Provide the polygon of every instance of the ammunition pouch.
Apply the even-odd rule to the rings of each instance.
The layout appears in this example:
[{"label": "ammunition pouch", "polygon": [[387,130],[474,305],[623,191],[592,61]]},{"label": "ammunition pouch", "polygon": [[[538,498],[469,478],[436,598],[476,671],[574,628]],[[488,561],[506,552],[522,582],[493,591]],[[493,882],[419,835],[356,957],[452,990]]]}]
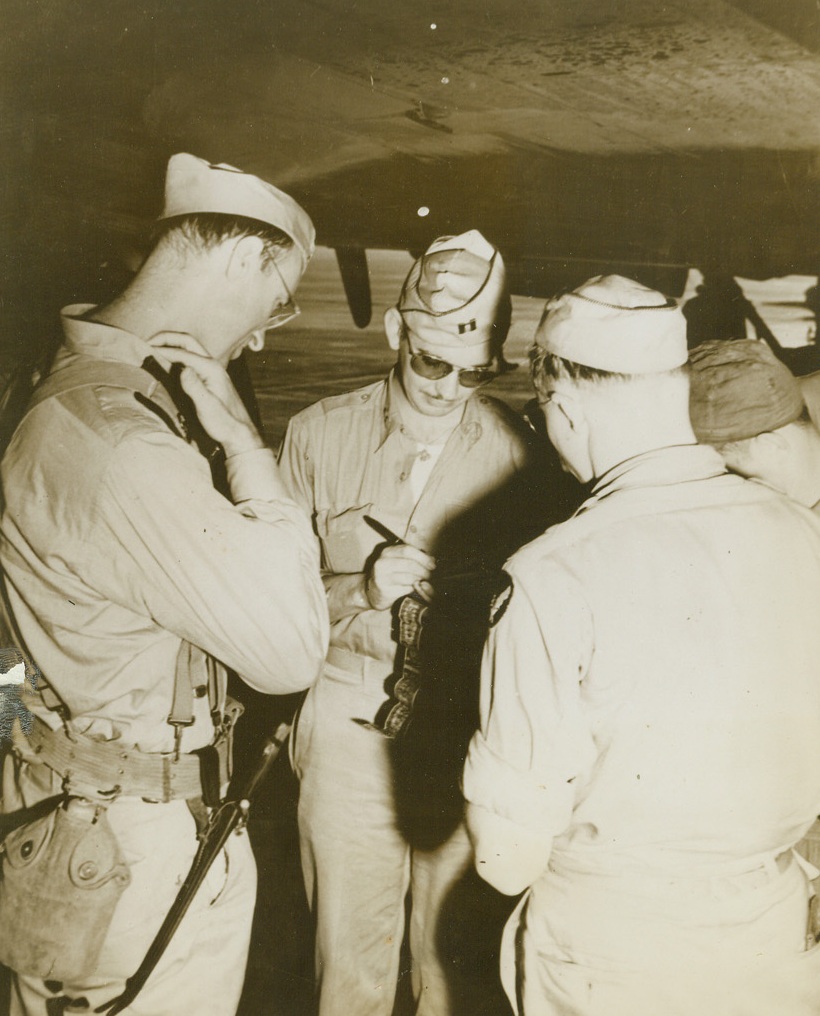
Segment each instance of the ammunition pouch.
[{"label": "ammunition pouch", "polygon": [[0,847],[2,874],[0,881],[0,962],[19,973],[44,979],[73,982],[93,974],[119,898],[131,880],[128,867],[102,807],[80,798],[69,798],[45,816],[21,826],[8,834]]}]

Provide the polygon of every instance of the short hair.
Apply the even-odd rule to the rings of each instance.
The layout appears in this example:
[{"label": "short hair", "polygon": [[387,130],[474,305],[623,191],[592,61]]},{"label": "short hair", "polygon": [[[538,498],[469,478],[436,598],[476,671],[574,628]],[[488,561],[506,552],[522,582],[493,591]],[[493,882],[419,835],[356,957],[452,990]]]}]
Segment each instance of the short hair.
[{"label": "short hair", "polygon": [[655,374],[639,374],[616,372],[577,363],[553,353],[534,343],[529,350],[531,378],[535,381],[541,376],[554,380],[565,379],[599,385],[618,383],[636,383],[659,378],[688,377],[689,369],[687,362],[673,369]]},{"label": "short hair", "polygon": [[613,382],[623,382],[631,380],[635,375],[609,371],[580,364],[564,358],[545,349],[536,343],[531,346],[529,350],[530,369],[533,380],[541,374],[553,380],[568,379],[575,381],[583,381],[599,384]]},{"label": "short hair", "polygon": [[228,240],[248,236],[258,236],[264,243],[263,258],[265,265],[275,261],[279,252],[293,248],[294,242],[290,236],[275,226],[250,217],[213,212],[201,212],[170,217],[159,222],[153,236],[154,246],[166,239],[175,246],[181,241],[202,251],[211,250]]}]

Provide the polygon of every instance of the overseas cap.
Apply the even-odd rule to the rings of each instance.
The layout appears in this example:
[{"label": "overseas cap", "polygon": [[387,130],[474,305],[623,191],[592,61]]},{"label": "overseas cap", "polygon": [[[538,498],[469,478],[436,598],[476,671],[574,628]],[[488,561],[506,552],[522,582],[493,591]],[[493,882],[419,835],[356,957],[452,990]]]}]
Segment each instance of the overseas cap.
[{"label": "overseas cap", "polygon": [[606,371],[630,374],[650,374],[671,370],[684,364],[687,358],[686,321],[676,301],[633,280],[616,275],[593,277],[573,291],[548,301],[535,335],[535,343],[545,350],[575,363]]},{"label": "overseas cap", "polygon": [[488,358],[503,344],[509,322],[509,296],[506,284],[506,273],[500,253],[475,229],[459,235],[437,239],[413,265],[405,281],[398,303],[399,310],[414,334],[440,346],[469,347],[488,346]]},{"label": "overseas cap", "polygon": [[160,220],[176,216],[209,212],[244,216],[272,225],[290,236],[301,254],[304,268],[314,252],[315,230],[307,213],[288,195],[271,184],[227,164],[211,164],[191,154],[179,153],[169,159],[165,185],[165,204]]},{"label": "overseas cap", "polygon": [[784,364],[776,358],[765,341],[756,339],[712,340],[699,345],[690,352],[691,372],[690,415],[694,431],[700,441],[716,444],[753,437],[761,433],[777,429],[797,419],[802,414],[804,403],[799,383]]}]

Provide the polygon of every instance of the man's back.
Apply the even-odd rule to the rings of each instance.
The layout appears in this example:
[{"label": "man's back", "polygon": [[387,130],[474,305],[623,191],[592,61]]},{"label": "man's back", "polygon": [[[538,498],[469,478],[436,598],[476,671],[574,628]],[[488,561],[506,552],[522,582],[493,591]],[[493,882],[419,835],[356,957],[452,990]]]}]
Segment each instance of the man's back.
[{"label": "man's back", "polygon": [[[577,760],[574,818],[555,850],[581,851],[588,863],[634,863],[664,870],[682,864],[722,867],[793,846],[820,808],[820,769],[810,766],[820,734],[820,688],[815,667],[820,651],[815,605],[820,601],[820,526],[812,515],[767,488],[730,476],[691,476],[689,482],[651,488],[630,487],[641,467],[612,484],[616,488],[586,511],[519,553],[510,565],[514,583],[532,591],[540,619],[554,631],[556,609],[581,636],[576,643],[560,638],[569,656],[555,680],[575,682],[584,737],[567,745]],[[661,457],[642,465],[649,481],[656,472]],[[553,740],[545,732],[541,742],[549,754]]]},{"label": "man's back", "polygon": [[[294,315],[293,292],[313,249],[314,229],[303,209],[275,187],[236,169],[180,153],[169,162],[160,235],[130,285],[104,306],[78,305],[63,312],[65,341],[10,443],[2,467],[5,502],[0,553],[11,609],[24,649],[40,670],[33,720],[14,731],[14,752],[4,761],[2,809],[6,814],[55,805],[63,794],[68,808],[20,827],[17,896],[3,894],[15,939],[4,939],[2,957],[14,970],[13,1009],[28,1014],[109,1006],[144,959],[196,857],[201,888],[161,957],[152,952],[150,977],[140,990],[139,1009],[164,1012],[171,997],[177,1011],[233,1014],[241,992],[255,896],[255,865],[247,838],[231,837],[211,870],[198,850],[209,808],[217,808],[230,778],[233,725],[241,709],[226,697],[226,667],[259,690],[272,693],[302,690],[312,682],[327,645],[326,604],[308,520],[286,494],[275,463],[227,375],[226,366],[245,348],[261,348],[265,331]],[[226,496],[214,489],[205,445],[224,452]],[[68,878],[78,866],[92,869],[81,903]],[[97,892],[111,880],[109,856],[119,860],[118,895]],[[65,833],[64,814],[88,816],[88,830]]]},{"label": "man's back", "polygon": [[[73,340],[45,385],[56,393],[35,405],[18,428],[3,460],[4,508],[0,552],[17,624],[41,671],[73,715],[83,715],[87,731],[106,738],[117,736],[148,751],[170,750],[169,695],[181,640],[186,637],[263,690],[289,691],[304,684],[299,648],[288,654],[280,628],[282,568],[292,559],[292,608],[302,599],[297,574],[310,563],[309,533],[296,507],[283,500],[266,505],[249,499],[245,511],[271,523],[286,518],[303,540],[280,541],[276,525],[257,525],[213,488],[207,461],[184,440],[174,404],[150,375],[129,362],[134,339],[122,331],[66,315]],[[206,699],[194,700],[198,722],[185,734],[186,747],[202,747],[213,732]],[[97,333],[105,335],[110,360],[81,355]],[[287,629],[294,635],[321,604],[314,591],[302,617]],[[259,566],[265,558],[278,563],[279,571]],[[42,714],[48,724],[59,725],[54,713]]]},{"label": "man's back", "polygon": [[816,617],[820,594],[820,530],[815,515],[764,486],[728,474],[716,450],[697,444],[690,417],[685,321],[675,301],[621,276],[597,277],[548,303],[537,330],[532,372],[550,436],[564,464],[582,481],[596,481],[591,496],[574,517],[512,557],[506,600],[497,600],[482,675],[482,723],[470,746],[463,781],[479,872],[508,894],[530,888],[508,926],[502,966],[513,974],[506,991],[525,1016],[570,1012],[585,1016],[742,1016],[817,1012],[819,951],[805,954],[809,881],[792,849],[820,809],[820,773],[812,761],[820,735],[820,686],[816,672],[820,640]]},{"label": "man's back", "polygon": [[586,1015],[767,1012],[738,1002],[742,978],[753,973],[759,999],[790,985],[799,999],[788,1012],[797,1013],[812,979],[786,972],[804,949],[807,913],[807,885],[791,850],[820,811],[820,771],[812,762],[820,734],[820,684],[815,670],[820,648],[815,606],[820,600],[820,527],[816,516],[766,487],[723,473],[712,449],[690,446],[651,452],[613,470],[579,515],[527,546],[508,563],[513,589],[491,635],[492,685],[484,688],[482,732],[473,739],[463,780],[468,800],[552,842],[549,863],[530,888],[525,921],[524,1013],[551,1013],[571,1004]]}]

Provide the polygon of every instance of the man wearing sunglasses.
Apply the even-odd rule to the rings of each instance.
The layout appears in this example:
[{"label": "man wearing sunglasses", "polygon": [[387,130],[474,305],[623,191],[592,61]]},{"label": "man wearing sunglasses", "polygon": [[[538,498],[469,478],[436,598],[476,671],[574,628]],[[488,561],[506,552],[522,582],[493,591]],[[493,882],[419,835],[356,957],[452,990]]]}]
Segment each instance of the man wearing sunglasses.
[{"label": "man wearing sunglasses", "polygon": [[[395,678],[394,604],[411,594],[437,605],[448,598],[447,576],[502,560],[508,547],[520,545],[527,535],[501,496],[530,461],[531,433],[506,406],[482,390],[496,376],[510,320],[510,303],[501,254],[476,231],[437,240],[411,268],[396,306],[385,312],[385,332],[398,361],[386,380],[307,408],[290,422],[279,461],[295,499],[311,514],[319,540],[332,626],[331,644],[324,671],[302,708],[293,749],[294,766],[301,779],[299,814],[304,877],[317,924],[316,954],[321,1016],[389,1016],[394,1004],[407,891],[412,897],[410,944],[417,1012],[438,1016],[465,1011],[465,994],[447,976],[460,972],[439,954],[445,933],[440,914],[449,893],[471,863],[459,806],[451,826],[422,848],[402,818],[395,744],[378,727]],[[439,802],[415,796],[415,828],[440,824]],[[454,627],[450,639],[457,644],[464,634]],[[421,768],[439,764],[431,757],[421,760]],[[462,969],[465,981],[475,972]]]},{"label": "man wearing sunglasses", "polygon": [[[16,949],[12,1010],[15,1016],[92,1010],[116,997],[140,965],[197,853],[198,830],[228,783],[234,705],[226,697],[226,666],[262,693],[302,691],[315,679],[327,646],[327,611],[310,524],[288,496],[271,450],[266,449],[226,373],[227,364],[293,311],[292,294],[313,252],[314,230],[308,216],[289,196],[256,177],[182,153],[170,159],[160,236],[128,289],[104,306],[77,305],[63,310],[64,341],[3,457],[2,568],[21,644],[42,672],[36,693],[26,697],[34,716],[26,737],[20,730],[4,771],[4,811],[19,811],[62,792],[91,802],[90,812],[111,829],[129,871],[117,904],[98,954],[90,946],[71,968],[38,947],[35,931],[66,947],[89,929],[63,906],[31,907],[32,927],[14,927]],[[256,867],[246,838],[231,838],[130,1012],[235,1014],[243,982],[255,897]],[[215,491],[208,456],[220,447],[229,497]],[[101,849],[84,877],[107,878]]]}]

